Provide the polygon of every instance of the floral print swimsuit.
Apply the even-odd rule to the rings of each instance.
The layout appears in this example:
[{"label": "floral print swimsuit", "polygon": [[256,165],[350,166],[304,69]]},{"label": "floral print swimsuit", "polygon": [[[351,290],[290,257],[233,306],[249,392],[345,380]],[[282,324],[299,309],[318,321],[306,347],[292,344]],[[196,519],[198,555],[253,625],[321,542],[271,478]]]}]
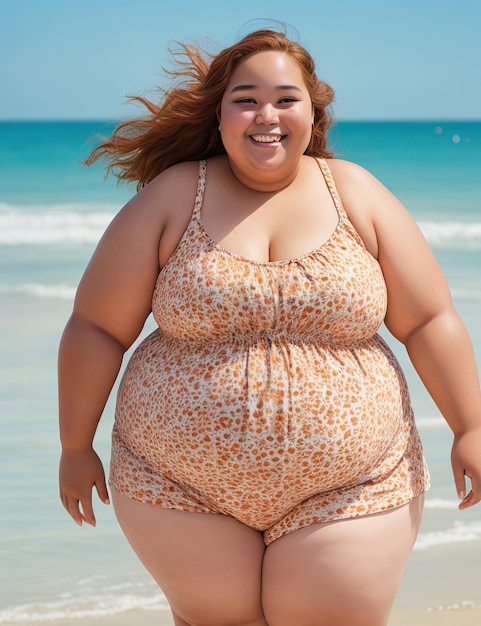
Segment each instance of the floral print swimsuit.
[{"label": "floral print swimsuit", "polygon": [[262,532],[266,544],[303,526],[382,511],[404,504],[427,489],[429,479],[405,381],[398,362],[378,332],[386,313],[387,295],[381,267],[365,247],[342,207],[327,161],[317,161],[339,215],[338,227],[328,240],[313,252],[287,261],[255,262],[223,249],[212,240],[202,227],[201,212],[208,163],[200,161],[198,187],[192,217],[173,255],[158,276],[151,309],[159,327],[138,346],[128,365],[119,388],[113,433],[110,482],[117,491],[142,503],[194,512],[226,514]]}]

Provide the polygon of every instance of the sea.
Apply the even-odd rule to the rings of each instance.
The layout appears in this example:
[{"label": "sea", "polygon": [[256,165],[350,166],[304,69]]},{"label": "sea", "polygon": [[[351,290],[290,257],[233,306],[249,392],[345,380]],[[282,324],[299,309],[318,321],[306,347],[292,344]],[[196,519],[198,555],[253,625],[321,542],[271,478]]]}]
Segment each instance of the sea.
[{"label": "sea", "polygon": [[[133,187],[117,185],[100,163],[88,168],[82,164],[99,135],[108,135],[112,129],[110,121],[0,122],[0,624],[87,619],[91,622],[130,611],[166,611],[166,601],[137,560],[119,529],[112,508],[96,501],[97,527],[77,527],[66,514],[58,498],[57,475],[58,458],[56,362],[59,339],[70,312],[77,283],[105,227],[123,204],[136,192]],[[372,172],[403,202],[421,227],[449,281],[454,302],[471,335],[477,358],[481,364],[481,122],[435,120],[415,122],[338,122],[330,133],[331,146],[339,158],[355,161]],[[432,477],[432,486],[427,495],[423,523],[400,590],[398,606],[442,610],[481,604],[481,505],[460,513],[450,468],[451,433],[415,373],[402,346],[382,330],[406,371],[419,427]],[[109,459],[109,444],[114,398],[108,402],[95,442],[107,468]],[[144,334],[154,327],[149,318]]]}]

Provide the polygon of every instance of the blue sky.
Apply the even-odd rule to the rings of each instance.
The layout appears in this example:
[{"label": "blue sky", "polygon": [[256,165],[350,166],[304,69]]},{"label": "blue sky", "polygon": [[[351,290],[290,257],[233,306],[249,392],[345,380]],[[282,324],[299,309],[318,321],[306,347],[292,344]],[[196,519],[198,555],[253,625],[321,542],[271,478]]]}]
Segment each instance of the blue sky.
[{"label": "blue sky", "polygon": [[[6,0],[0,0],[0,119],[116,119],[130,115],[137,110],[124,103],[128,94],[151,93],[156,85],[165,84],[160,66],[168,62],[167,45],[173,40],[202,44],[214,52],[232,43],[253,28],[247,22],[261,17],[284,21],[299,32],[301,43],[307,47],[316,60],[319,75],[332,84],[336,92],[335,114],[340,119],[481,119],[481,2],[477,0],[242,0]],[[269,23],[262,19],[256,25],[263,26]]]}]

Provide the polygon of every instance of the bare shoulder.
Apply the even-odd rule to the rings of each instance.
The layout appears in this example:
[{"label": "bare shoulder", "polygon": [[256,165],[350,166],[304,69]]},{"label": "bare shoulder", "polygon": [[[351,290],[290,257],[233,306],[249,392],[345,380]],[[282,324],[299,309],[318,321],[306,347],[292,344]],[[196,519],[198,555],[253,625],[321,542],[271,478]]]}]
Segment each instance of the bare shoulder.
[{"label": "bare shoulder", "polygon": [[119,221],[129,224],[129,229],[133,224],[148,231],[150,236],[156,236],[160,237],[163,232],[179,221],[188,220],[195,196],[198,176],[198,163],[192,162],[185,162],[171,167],[162,172],[130,199],[118,215]]},{"label": "bare shoulder", "polygon": [[164,266],[176,248],[190,220],[194,205],[199,175],[199,161],[185,162],[172,166],[160,174],[147,185],[138,195],[138,202],[149,207],[149,212],[153,212],[153,218],[156,222],[154,227],[159,234],[159,245],[158,250],[160,267]]},{"label": "bare shoulder", "polygon": [[198,163],[187,162],[169,168],[160,174],[131,198],[117,214],[107,229],[96,252],[97,257],[104,250],[109,250],[112,255],[114,250],[135,250],[135,254],[150,255],[151,262],[159,266],[159,255],[167,259],[176,246],[189,220],[194,202],[198,173]]},{"label": "bare shoulder", "polygon": [[154,209],[169,214],[169,209],[177,207],[186,201],[191,200],[195,193],[197,184],[199,167],[198,162],[184,162],[179,164],[172,166],[161,173],[157,176],[137,194],[137,196],[132,200],[138,204],[144,204]]},{"label": "bare shoulder", "polygon": [[329,159],[327,161],[344,208],[349,218],[360,235],[371,254],[377,258],[378,254],[378,247],[375,226],[377,207],[385,205],[387,197],[393,198],[388,190],[369,171],[355,163],[338,159]]},{"label": "bare shoulder", "polygon": [[382,185],[376,177],[366,169],[359,165],[353,162],[335,158],[333,159],[328,159],[327,162],[334,178],[336,186],[348,188],[354,186],[358,192],[363,189],[366,192],[374,192],[376,188],[382,187]]}]

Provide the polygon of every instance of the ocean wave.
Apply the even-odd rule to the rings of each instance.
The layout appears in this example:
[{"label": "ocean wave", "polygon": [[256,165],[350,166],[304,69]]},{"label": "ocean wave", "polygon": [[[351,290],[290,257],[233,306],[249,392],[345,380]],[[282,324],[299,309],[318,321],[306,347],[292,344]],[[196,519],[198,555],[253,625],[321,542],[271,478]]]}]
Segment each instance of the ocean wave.
[{"label": "ocean wave", "polygon": [[126,583],[107,586],[100,584],[101,576],[94,579],[79,582],[73,591],[59,594],[55,599],[39,602],[25,603],[0,609],[0,624],[8,624],[18,622],[41,622],[59,620],[86,618],[96,618],[119,615],[134,610],[160,611],[168,609],[168,604],[165,597],[154,584]]},{"label": "ocean wave", "polygon": [[419,226],[430,245],[434,248],[456,250],[481,250],[481,222],[445,221],[420,221]]},{"label": "ocean wave", "polygon": [[439,416],[434,417],[424,417],[416,419],[416,426],[424,428],[438,428],[446,426],[446,423],[443,417]]},{"label": "ocean wave", "polygon": [[55,205],[45,207],[14,207],[4,204],[0,204],[0,245],[15,246],[23,245],[80,244],[96,244],[115,214],[116,210],[112,205],[106,204],[77,204]]},{"label": "ocean wave", "polygon": [[481,604],[475,602],[471,600],[463,600],[463,601],[445,605],[439,605],[435,607],[428,607],[426,611],[430,613],[435,612],[450,611],[461,611],[481,608]]},{"label": "ocean wave", "polygon": [[424,508],[428,509],[437,510],[441,509],[446,510],[453,510],[453,509],[457,510],[459,505],[459,501],[453,500],[449,500],[437,498],[429,499],[429,498],[425,500]]},{"label": "ocean wave", "polygon": [[[79,203],[42,206],[15,206],[0,202],[0,245],[6,246],[64,244],[96,244],[109,223],[120,207],[105,203]],[[481,222],[465,221],[440,221],[420,221],[419,225],[428,241],[433,248],[460,250],[481,250]]]},{"label": "ocean wave", "polygon": [[481,522],[474,522],[470,524],[465,524],[459,523],[450,528],[443,530],[420,533],[416,541],[414,549],[419,550],[424,550],[443,545],[462,542],[479,541],[481,538]]},{"label": "ocean wave", "polygon": [[76,292],[76,288],[68,285],[61,284],[53,285],[29,283],[22,284],[16,284],[10,285],[4,284],[0,284],[0,294],[10,295],[20,294],[43,298],[65,299],[72,300],[74,297]]},{"label": "ocean wave", "polygon": [[479,301],[481,300],[481,291],[473,289],[464,289],[456,287],[452,287],[451,291],[453,298],[460,300]]}]

